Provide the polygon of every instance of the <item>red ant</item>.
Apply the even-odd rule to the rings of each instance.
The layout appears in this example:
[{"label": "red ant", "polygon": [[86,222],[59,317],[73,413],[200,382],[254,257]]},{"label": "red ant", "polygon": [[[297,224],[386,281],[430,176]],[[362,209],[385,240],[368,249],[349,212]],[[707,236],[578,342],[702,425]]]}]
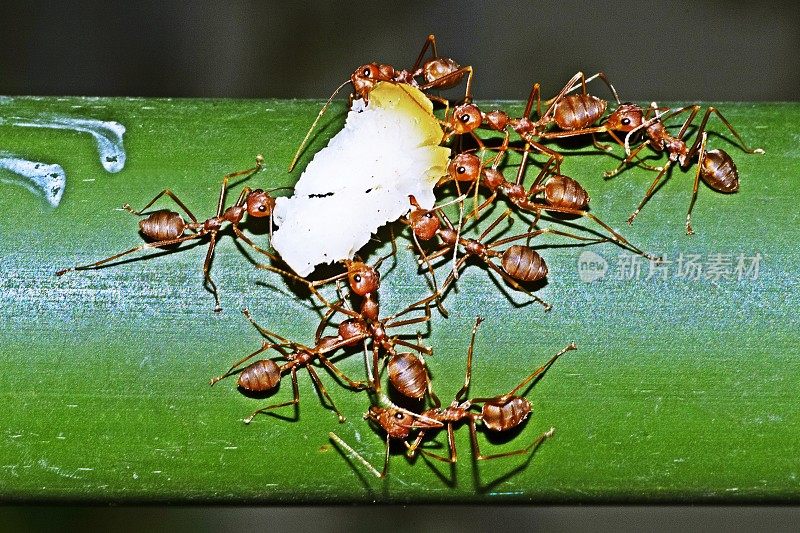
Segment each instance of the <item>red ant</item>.
[{"label": "red ant", "polygon": [[[423,259],[432,275],[431,261],[452,251],[459,245],[463,247],[466,254],[457,259],[452,271],[439,289],[434,286],[434,294],[418,303],[422,304],[440,298],[455,279],[458,272],[470,257],[477,257],[498,274],[515,289],[525,293],[549,310],[553,306],[534,295],[518,282],[534,282],[544,279],[548,273],[547,265],[539,253],[532,247],[525,245],[513,245],[501,252],[495,248],[523,239],[531,239],[544,234],[560,235],[583,241],[594,242],[606,242],[607,238],[588,238],[549,228],[530,231],[488,242],[483,242],[487,235],[512,213],[510,208],[498,217],[475,239],[460,237],[460,231],[455,228],[445,213],[438,208],[432,211],[421,208],[412,195],[410,200],[413,207],[407,218],[407,223],[412,227],[414,242]],[[418,241],[429,241],[438,235],[442,241],[440,248],[431,254],[426,254]],[[500,258],[501,266],[493,263],[492,258]],[[441,213],[441,217],[436,214],[437,209]],[[443,219],[446,227],[441,227]]]},{"label": "red ant", "polygon": [[[700,178],[712,189],[725,193],[735,193],[739,187],[739,181],[737,169],[730,155],[720,149],[706,151],[707,132],[706,125],[712,113],[716,115],[740,143],[740,148],[747,153],[752,154],[756,153],[763,154],[765,150],[758,148],[749,148],[740,135],[715,107],[707,108],[697,130],[694,143],[690,146],[685,142],[684,137],[700,110],[700,105],[686,106],[660,115],[654,102],[649,109],[656,114],[653,118],[647,119],[641,108],[633,104],[620,107],[606,122],[610,124],[609,129],[621,124],[627,133],[623,146],[626,150],[627,156],[615,170],[607,173],[607,178],[615,175],[639,153],[644,147],[650,145],[656,152],[667,152],[668,160],[654,180],[639,205],[628,219],[628,223],[632,224],[639,212],[654,193],[660,180],[665,176],[673,164],[677,163],[684,170],[690,167],[696,156],[697,164],[692,196],[686,218],[686,231],[689,235],[694,233],[691,224],[691,213],[697,197]],[[686,112],[690,112],[676,136],[671,135],[663,122]],[[632,150],[629,146],[629,138],[640,130],[644,131],[646,139]]]},{"label": "red ant", "polygon": [[[524,379],[508,393],[491,397],[464,399],[470,387],[473,351],[477,329],[483,319],[477,316],[469,346],[464,384],[449,406],[443,408],[437,397],[433,396],[434,407],[417,414],[394,405],[385,396],[379,395],[377,405],[373,405],[365,416],[386,432],[386,450],[383,470],[379,472],[357,452],[333,432],[329,433],[331,439],[352,454],[377,477],[384,478],[388,469],[389,451],[391,439],[401,440],[405,446],[407,458],[413,458],[419,452],[428,457],[452,464],[457,463],[454,429],[455,425],[466,421],[469,425],[473,456],[478,460],[487,460],[517,455],[527,455],[555,432],[553,428],[541,434],[529,445],[521,449],[490,455],[481,454],[477,437],[477,423],[481,421],[487,429],[497,432],[509,431],[520,426],[528,417],[532,408],[529,399],[516,394],[546,371],[561,355],[576,348],[575,343],[570,343],[547,362]],[[439,430],[446,427],[448,436],[449,457],[441,456],[420,447],[427,432]],[[407,442],[414,429],[418,432],[413,442]],[[480,413],[475,413],[471,408],[480,406]]]},{"label": "red ant", "polygon": [[[323,331],[335,313],[340,312],[350,317],[338,325],[338,337],[346,341],[345,346],[355,346],[359,342],[368,339],[372,341],[373,363],[373,383],[377,383],[379,374],[378,366],[381,350],[389,355],[388,365],[390,376],[394,376],[393,383],[398,391],[408,397],[417,399],[422,398],[430,380],[424,359],[409,353],[398,353],[395,348],[398,345],[414,350],[420,354],[431,355],[433,350],[421,344],[419,333],[416,344],[388,334],[389,329],[428,322],[431,317],[428,299],[415,303],[388,317],[380,318],[377,294],[369,294],[362,298],[358,313],[343,306],[345,301],[343,297],[329,308],[316,332],[316,339],[321,338]],[[424,315],[402,320],[397,319],[412,311],[424,308]]]},{"label": "red ant", "polygon": [[[586,93],[586,82],[599,77],[605,82],[619,102],[616,91],[604,73],[600,72],[587,79],[582,72],[578,72],[549,103],[549,107],[544,114],[540,114],[541,101],[539,83],[534,84],[522,116],[518,118],[512,118],[505,111],[495,110],[484,112],[476,105],[469,102],[455,107],[452,113],[446,116],[444,125],[448,132],[445,136],[445,140],[454,135],[470,134],[480,148],[484,148],[482,140],[475,134],[475,130],[482,126],[495,131],[505,132],[507,138],[509,128],[518,134],[526,143],[526,150],[531,147],[541,153],[547,154],[556,164],[556,171],[560,173],[560,166],[563,155],[541,144],[540,140],[572,134],[592,125],[601,118],[606,108],[607,102]],[[535,101],[539,118],[534,122],[530,117]],[[576,95],[567,95],[576,88],[578,80],[584,91]],[[553,124],[565,131],[548,133],[547,128]],[[608,150],[607,146],[599,145],[593,137],[593,142],[599,149]]]},{"label": "red ant", "polygon": [[263,166],[263,157],[259,155],[253,168],[228,174],[223,179],[216,214],[212,217],[200,222],[171,189],[165,189],[157,195],[139,211],[132,209],[129,204],[123,204],[123,209],[137,216],[144,216],[147,209],[163,196],[168,196],[181,208],[191,221],[187,223],[178,212],[164,209],[152,212],[139,222],[140,230],[144,237],[152,241],[93,263],[60,270],[55,274],[60,276],[69,271],[76,270],[96,269],[107,263],[144,249],[170,247],[191,240],[207,238],[209,246],[203,266],[205,281],[210,287],[215,300],[215,312],[221,311],[220,302],[217,287],[210,275],[210,268],[219,234],[225,223],[229,223],[235,235],[253,249],[271,258],[276,257],[258,246],[240,230],[239,225],[246,214],[258,218],[271,216],[276,200],[267,191],[245,187],[234,204],[223,211],[224,203],[229,179],[243,175],[251,176],[260,171]]},{"label": "red ant", "polygon": [[[454,59],[438,56],[435,35],[429,34],[416,61],[410,70],[397,70],[392,66],[387,64],[369,63],[361,66],[354,70],[349,79],[337,87],[318,114],[289,165],[289,171],[293,170],[316,125],[340,90],[350,82],[354,88],[349,97],[350,104],[355,99],[362,99],[368,103],[370,93],[378,82],[406,83],[423,91],[451,89],[457,85],[467,76],[465,95],[465,101],[471,101],[471,89],[473,70],[471,66],[462,67]],[[445,104],[449,109],[449,102],[445,99],[428,94],[429,99]],[[432,54],[431,58],[422,62],[429,47]],[[418,77],[422,77],[423,82],[417,81]]]},{"label": "red ant", "polygon": [[[309,347],[289,340],[261,326],[255,322],[248,310],[244,308],[243,313],[251,323],[269,342],[264,342],[261,348],[233,364],[224,374],[211,380],[211,385],[238,372],[238,386],[245,391],[260,393],[272,391],[279,385],[281,378],[288,370],[291,374],[293,393],[293,400],[268,406],[255,411],[243,421],[248,425],[257,414],[292,405],[297,409],[300,399],[297,378],[297,369],[305,367],[317,389],[328,402],[337,415],[340,422],[344,422],[345,418],[338,409],[311,364],[314,360],[318,360],[339,378],[345,381],[351,389],[360,390],[367,388],[367,383],[353,380],[346,376],[326,355],[357,341],[355,337],[345,339],[340,336],[328,336],[317,339],[315,347]],[[243,368],[239,368],[242,364],[269,349],[275,349],[288,361],[280,366],[271,359],[259,360]],[[288,347],[292,352],[283,349]],[[364,333],[361,338],[368,337]]]},{"label": "red ant", "polygon": [[522,185],[526,167],[528,152],[526,148],[514,182],[509,182],[498,168],[500,162],[508,147],[504,142],[489,168],[477,155],[468,152],[460,153],[453,158],[448,168],[448,178],[456,182],[466,182],[483,185],[491,191],[491,195],[480,206],[476,205],[475,212],[479,211],[493,202],[500,192],[517,208],[535,213],[535,219],[531,226],[535,226],[543,211],[561,213],[589,218],[611,234],[611,239],[621,246],[629,249],[649,259],[654,258],[631,243],[607,224],[588,211],[590,198],[585,189],[575,179],[550,171],[553,160],[547,162],[528,190]]},{"label": "red ant", "polygon": [[[439,56],[437,52],[435,35],[429,34],[413,67],[409,70],[397,70],[391,65],[372,63],[365,64],[355,69],[349,80],[352,84],[354,92],[351,96],[351,100],[357,97],[367,100],[370,92],[378,82],[385,81],[410,84],[424,91],[431,89],[449,89],[457,85],[467,76],[465,99],[471,101],[471,86],[473,71],[471,66],[462,67],[453,59]],[[423,59],[426,52],[430,47],[432,54],[431,58],[423,63]],[[417,81],[417,77],[422,77],[423,83]]]}]

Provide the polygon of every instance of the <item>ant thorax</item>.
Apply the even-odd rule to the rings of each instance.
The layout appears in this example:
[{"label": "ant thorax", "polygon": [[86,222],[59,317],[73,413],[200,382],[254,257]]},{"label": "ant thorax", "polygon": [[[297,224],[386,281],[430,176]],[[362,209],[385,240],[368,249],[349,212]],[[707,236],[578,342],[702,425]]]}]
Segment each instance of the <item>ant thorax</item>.
[{"label": "ant thorax", "polygon": [[435,200],[432,188],[446,172],[450,150],[439,145],[443,137],[442,129],[432,112],[433,104],[421,91],[407,84],[379,82],[370,93],[369,103],[357,99],[348,115],[344,128],[310,162],[295,187],[295,194],[290,198],[278,198],[273,216],[278,227],[273,236],[272,244],[287,264],[299,275],[306,276],[312,272],[316,265],[350,259],[382,225],[396,220],[409,211],[408,197],[413,194],[424,208],[432,208]]}]

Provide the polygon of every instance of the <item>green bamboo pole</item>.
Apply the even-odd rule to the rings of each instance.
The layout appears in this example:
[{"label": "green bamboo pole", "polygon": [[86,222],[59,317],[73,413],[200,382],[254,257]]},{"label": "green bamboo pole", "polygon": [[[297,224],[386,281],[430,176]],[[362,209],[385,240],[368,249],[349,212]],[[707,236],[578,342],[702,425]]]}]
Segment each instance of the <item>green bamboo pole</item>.
[{"label": "green bamboo pole", "polygon": [[[311,343],[319,314],[278,276],[255,269],[229,236],[221,240],[213,267],[225,311],[214,315],[212,297],[202,286],[203,247],[56,278],[55,270],[101,258],[140,244],[135,218],[118,208],[126,202],[137,208],[168,186],[202,219],[213,214],[222,174],[249,166],[256,154],[264,154],[267,168],[247,184],[267,188],[294,183],[284,169],[320,106],[318,102],[48,98],[0,99],[1,117],[76,116],[123,124],[126,161],[121,172],[108,173],[99,162],[96,143],[88,133],[0,124],[0,152],[61,165],[67,181],[59,206],[54,208],[7,171],[0,171],[0,204],[5,217],[0,240],[0,400],[0,499],[7,501],[229,502],[490,501],[494,502],[713,501],[794,501],[800,492],[798,389],[798,224],[793,199],[798,189],[797,136],[800,108],[792,104],[722,104],[721,109],[749,142],[768,151],[765,156],[747,155],[715,135],[709,143],[733,155],[741,177],[740,193],[722,196],[702,185],[693,220],[697,234],[689,238],[682,231],[694,173],[676,171],[629,229],[624,222],[653,176],[636,167],[607,182],[600,175],[617,162],[599,154],[568,158],[563,170],[586,185],[594,211],[634,241],[670,260],[665,271],[651,272],[648,262],[632,263],[629,255],[613,245],[544,249],[550,269],[549,283],[536,293],[555,307],[546,315],[538,305],[515,306],[479,266],[470,266],[446,301],[451,318],[433,317],[427,341],[436,351],[429,361],[438,395],[448,402],[461,385],[470,330],[476,313],[487,317],[476,342],[472,395],[503,393],[570,340],[580,348],[564,356],[531,391],[533,418],[512,438],[480,440],[483,448],[494,453],[520,447],[551,426],[557,430],[527,464],[515,457],[473,465],[466,427],[457,432],[459,461],[452,484],[450,469],[394,455],[386,482],[375,479],[355,461],[347,462],[326,436],[334,430],[376,466],[382,463],[383,441],[360,417],[369,405],[366,396],[343,389],[323,372],[322,378],[348,421],[342,425],[320,402],[306,373],[300,373],[300,420],[289,422],[264,416],[245,427],[241,420],[257,407],[292,397],[288,378],[275,396],[258,400],[240,395],[231,379],[209,388],[208,380],[260,345],[260,338],[238,312],[245,305],[262,324],[300,342]],[[384,312],[393,312],[426,290],[401,237],[398,264],[385,274],[381,296]],[[330,114],[302,161],[307,161],[342,124],[342,107]],[[341,360],[341,367],[354,376],[364,371],[358,355]],[[587,283],[585,266],[607,267],[602,278]],[[249,227],[258,242],[266,243],[263,227]],[[704,269],[696,280],[692,263]]]}]

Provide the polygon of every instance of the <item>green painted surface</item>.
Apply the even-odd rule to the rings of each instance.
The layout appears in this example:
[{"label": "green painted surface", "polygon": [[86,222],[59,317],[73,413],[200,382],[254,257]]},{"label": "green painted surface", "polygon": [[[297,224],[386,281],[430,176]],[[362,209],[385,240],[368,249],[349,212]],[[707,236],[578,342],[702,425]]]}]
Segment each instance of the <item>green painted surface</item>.
[{"label": "green painted surface", "polygon": [[[457,432],[459,455],[455,486],[447,486],[427,463],[394,455],[386,482],[371,478],[357,463],[349,465],[326,438],[334,430],[377,465],[382,462],[383,441],[360,417],[369,404],[365,394],[348,391],[323,372],[322,379],[349,421],[342,425],[319,401],[307,373],[300,373],[301,417],[296,423],[262,416],[246,427],[241,420],[258,406],[291,398],[290,382],[265,401],[240,395],[232,379],[209,388],[208,380],[260,345],[260,338],[237,311],[247,305],[262,324],[302,343],[311,343],[319,315],[276,275],[254,269],[230,237],[220,242],[213,270],[226,311],[214,315],[211,296],[202,286],[203,247],[95,271],[53,276],[54,270],[99,259],[139,244],[136,220],[118,207],[125,201],[139,208],[164,187],[171,187],[200,218],[212,215],[222,174],[249,166],[257,153],[264,153],[267,168],[249,184],[268,188],[294,182],[284,169],[320,105],[314,102],[15,98],[0,100],[0,115],[11,116],[51,113],[118,121],[126,126],[127,165],[118,175],[104,172],[88,134],[0,125],[0,150],[64,166],[67,188],[57,209],[22,187],[0,182],[0,210],[5,213],[0,242],[0,402],[0,500],[42,500],[282,502],[403,501],[727,501],[796,499],[800,491],[800,411],[797,404],[800,376],[798,306],[798,154],[800,107],[793,104],[722,104],[723,111],[749,142],[768,151],[765,156],[747,155],[716,136],[710,144],[726,149],[737,161],[742,185],[739,194],[720,195],[702,186],[693,221],[697,234],[688,238],[682,230],[693,174],[676,171],[629,229],[624,222],[653,176],[635,167],[606,182],[599,174],[617,163],[602,155],[568,158],[563,171],[582,181],[592,196],[593,211],[637,243],[671,261],[666,277],[650,276],[646,261],[638,274],[625,268],[627,253],[612,245],[544,249],[550,269],[549,284],[537,293],[555,306],[549,314],[536,305],[515,307],[479,266],[470,266],[446,301],[451,318],[434,317],[427,342],[436,349],[430,363],[437,393],[447,402],[461,385],[470,328],[477,312],[486,317],[476,344],[472,396],[503,393],[570,340],[580,348],[562,358],[531,391],[534,415],[514,439],[481,443],[487,453],[518,448],[552,425],[557,432],[522,469],[519,457],[473,465],[466,427]],[[426,291],[401,238],[399,264],[384,277],[381,296],[384,312],[391,313]],[[704,269],[715,262],[730,273],[717,280],[683,275],[677,269],[680,256],[697,255]],[[607,275],[591,284],[580,280],[577,257],[584,251],[596,253],[608,263]],[[305,162],[341,124],[342,107],[325,119],[329,126],[306,153]],[[358,354],[340,360],[342,369],[357,377],[363,370]],[[748,266],[760,256],[759,273],[740,277],[735,271],[740,255]]]}]

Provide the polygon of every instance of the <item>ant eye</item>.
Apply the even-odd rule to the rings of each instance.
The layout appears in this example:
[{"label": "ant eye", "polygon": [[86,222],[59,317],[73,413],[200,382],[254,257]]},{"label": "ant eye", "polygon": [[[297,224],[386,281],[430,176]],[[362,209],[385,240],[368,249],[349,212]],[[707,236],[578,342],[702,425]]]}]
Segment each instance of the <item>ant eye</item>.
[{"label": "ant eye", "polygon": [[265,205],[261,205],[258,207],[258,211],[263,212],[265,212],[267,209]]},{"label": "ant eye", "polygon": [[371,71],[369,68],[365,68],[362,73],[362,75],[366,77],[370,77],[371,73]]},{"label": "ant eye", "polygon": [[398,412],[394,415],[397,420],[401,420],[403,419],[405,415],[402,413],[400,412]]},{"label": "ant eye", "polygon": [[433,218],[433,216],[431,212],[429,212],[424,215],[425,217],[431,219],[429,218]]},{"label": "ant eye", "polygon": [[362,277],[358,274],[356,274],[353,278],[356,283],[360,283],[362,281]]},{"label": "ant eye", "polygon": [[465,123],[469,122],[471,118],[469,114],[463,114],[458,118],[464,123]]},{"label": "ant eye", "polygon": [[466,173],[466,168],[463,166],[459,166],[457,169],[457,173],[462,174]]},{"label": "ant eye", "polygon": [[629,118],[624,118],[621,120],[621,124],[626,126],[631,124],[631,119]]}]

